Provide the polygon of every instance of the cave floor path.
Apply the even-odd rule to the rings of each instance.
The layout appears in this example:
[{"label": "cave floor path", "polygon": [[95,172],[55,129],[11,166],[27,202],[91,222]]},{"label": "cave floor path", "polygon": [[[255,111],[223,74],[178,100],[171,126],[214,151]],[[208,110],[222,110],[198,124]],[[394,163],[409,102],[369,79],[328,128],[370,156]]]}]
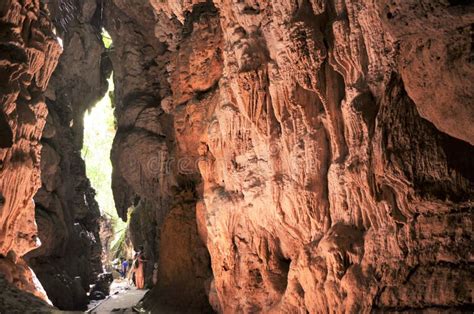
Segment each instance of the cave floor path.
[{"label": "cave floor path", "polygon": [[141,300],[148,290],[139,290],[134,287],[129,285],[124,281],[119,281],[113,283],[111,287],[111,293],[110,297],[103,301],[96,307],[88,313],[96,313],[100,314],[105,313],[133,313],[137,312],[131,309]]}]

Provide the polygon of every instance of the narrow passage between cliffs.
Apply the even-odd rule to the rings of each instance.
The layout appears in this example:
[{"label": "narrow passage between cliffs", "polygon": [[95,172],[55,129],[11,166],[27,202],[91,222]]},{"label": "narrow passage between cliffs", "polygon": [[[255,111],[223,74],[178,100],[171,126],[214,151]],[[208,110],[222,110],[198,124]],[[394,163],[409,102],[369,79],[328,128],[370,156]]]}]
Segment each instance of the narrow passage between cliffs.
[{"label": "narrow passage between cliffs", "polygon": [[[119,217],[116,210],[112,190],[112,166],[110,155],[116,130],[116,123],[113,111],[114,109],[113,99],[114,85],[112,73],[108,79],[108,90],[100,101],[84,115],[84,128],[83,145],[81,153],[86,165],[86,173],[96,193],[95,197],[101,213],[100,224],[100,235],[102,246],[102,258],[103,272],[99,277],[99,281],[93,286],[88,294],[90,302],[89,311],[96,313],[116,312],[120,310],[129,310],[138,303],[147,291],[140,282],[143,275],[139,272],[137,247],[133,247],[128,230],[128,224]],[[106,49],[113,49],[110,35],[103,29],[102,39]],[[143,264],[140,271],[143,272]]]}]

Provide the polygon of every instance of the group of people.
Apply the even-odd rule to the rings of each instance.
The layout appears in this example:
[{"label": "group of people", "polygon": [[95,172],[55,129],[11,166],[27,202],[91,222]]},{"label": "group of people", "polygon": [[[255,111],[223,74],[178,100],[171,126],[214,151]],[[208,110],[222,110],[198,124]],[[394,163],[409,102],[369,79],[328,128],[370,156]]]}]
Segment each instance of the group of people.
[{"label": "group of people", "polygon": [[121,268],[117,269],[120,274],[122,278],[127,279],[132,282],[139,289],[144,289],[145,282],[144,269],[144,263],[146,262],[142,248],[140,251],[136,252],[133,260],[128,260],[122,257],[120,259],[120,267]]}]

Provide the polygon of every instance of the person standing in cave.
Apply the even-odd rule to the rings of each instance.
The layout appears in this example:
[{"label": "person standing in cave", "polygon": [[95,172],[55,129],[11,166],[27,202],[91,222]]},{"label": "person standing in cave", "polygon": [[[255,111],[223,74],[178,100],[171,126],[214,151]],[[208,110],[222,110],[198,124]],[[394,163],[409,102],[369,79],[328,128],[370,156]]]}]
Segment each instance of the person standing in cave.
[{"label": "person standing in cave", "polygon": [[122,257],[121,270],[121,274],[123,279],[125,279],[127,274],[128,266],[129,266],[128,261],[127,259],[123,259]]},{"label": "person standing in cave", "polygon": [[136,288],[139,289],[144,289],[145,278],[144,269],[144,263],[146,262],[142,246],[134,263],[135,273],[135,280]]}]

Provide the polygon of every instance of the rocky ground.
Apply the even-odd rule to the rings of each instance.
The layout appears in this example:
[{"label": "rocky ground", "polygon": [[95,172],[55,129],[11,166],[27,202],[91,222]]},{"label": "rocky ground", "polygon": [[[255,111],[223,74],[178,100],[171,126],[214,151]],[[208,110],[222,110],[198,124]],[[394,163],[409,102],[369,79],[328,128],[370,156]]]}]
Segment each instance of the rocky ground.
[{"label": "rocky ground", "polygon": [[129,284],[127,280],[115,279],[110,288],[110,295],[107,299],[90,303],[88,313],[127,313],[140,312],[141,307],[139,302],[147,292],[149,290],[139,290]]}]

